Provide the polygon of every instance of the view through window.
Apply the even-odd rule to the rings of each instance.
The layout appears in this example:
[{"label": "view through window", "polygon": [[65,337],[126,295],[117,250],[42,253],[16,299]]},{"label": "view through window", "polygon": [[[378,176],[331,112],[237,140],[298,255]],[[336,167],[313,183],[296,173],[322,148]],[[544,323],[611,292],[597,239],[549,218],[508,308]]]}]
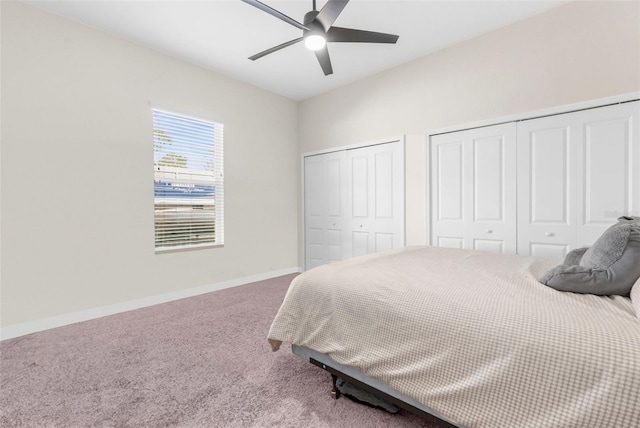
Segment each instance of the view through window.
[{"label": "view through window", "polygon": [[223,125],[216,123],[154,109],[153,113],[154,131],[154,197],[155,219],[155,245],[156,251],[190,248],[224,244],[223,211]]}]

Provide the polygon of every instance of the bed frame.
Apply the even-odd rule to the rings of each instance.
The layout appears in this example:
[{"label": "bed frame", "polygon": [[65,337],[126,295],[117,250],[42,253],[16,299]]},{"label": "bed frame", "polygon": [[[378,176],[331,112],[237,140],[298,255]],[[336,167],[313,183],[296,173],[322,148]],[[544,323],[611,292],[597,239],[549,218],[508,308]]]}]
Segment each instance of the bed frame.
[{"label": "bed frame", "polygon": [[432,410],[412,399],[394,390],[378,381],[363,374],[356,369],[352,367],[345,366],[332,360],[329,356],[317,352],[303,346],[292,345],[292,352],[297,355],[307,360],[312,364],[330,373],[332,381],[331,397],[337,400],[340,396],[340,392],[337,387],[336,383],[338,377],[353,384],[374,395],[382,399],[414,414],[429,422],[437,422],[439,427],[448,428],[465,428],[460,426],[455,425],[439,416]]}]

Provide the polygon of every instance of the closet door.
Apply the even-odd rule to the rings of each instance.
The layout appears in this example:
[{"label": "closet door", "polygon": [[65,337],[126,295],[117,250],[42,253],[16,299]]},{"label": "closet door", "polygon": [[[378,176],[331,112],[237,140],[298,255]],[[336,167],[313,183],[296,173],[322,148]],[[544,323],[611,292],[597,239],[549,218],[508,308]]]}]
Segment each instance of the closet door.
[{"label": "closet door", "polygon": [[349,204],[348,223],[350,229],[349,244],[353,257],[371,253],[386,251],[404,246],[405,239],[404,220],[404,143],[399,141],[349,150],[347,151],[349,176],[347,199]]},{"label": "closet door", "polygon": [[516,253],[516,130],[515,123],[504,124],[438,135],[431,138],[432,204],[432,244],[437,246],[503,253]]},{"label": "closet door", "polygon": [[577,195],[578,213],[577,246],[591,246],[602,233],[622,215],[640,215],[640,101],[588,110],[579,113],[580,121],[580,131],[578,135],[578,157],[577,174],[579,178]]},{"label": "closet door", "polygon": [[535,256],[562,259],[573,248],[592,245],[599,236],[622,215],[637,215],[640,211],[640,103],[633,102],[524,121],[518,123],[518,183],[519,189],[518,252]]},{"label": "closet door", "polygon": [[305,238],[305,268],[309,269],[333,261],[341,260],[349,257],[351,252],[348,238],[349,232],[345,230],[345,224],[347,203],[348,177],[347,170],[346,151],[337,152],[305,157],[305,196],[304,200]]},{"label": "closet door", "polygon": [[404,142],[396,142],[305,157],[304,168],[305,269],[309,269],[327,263],[366,254],[400,248],[405,244],[404,213]]},{"label": "closet door", "polygon": [[559,115],[523,121],[518,124],[518,254],[549,258],[562,258],[577,245],[576,227],[577,223],[576,197],[577,193],[577,140],[575,136],[580,130],[580,121],[570,115]]}]

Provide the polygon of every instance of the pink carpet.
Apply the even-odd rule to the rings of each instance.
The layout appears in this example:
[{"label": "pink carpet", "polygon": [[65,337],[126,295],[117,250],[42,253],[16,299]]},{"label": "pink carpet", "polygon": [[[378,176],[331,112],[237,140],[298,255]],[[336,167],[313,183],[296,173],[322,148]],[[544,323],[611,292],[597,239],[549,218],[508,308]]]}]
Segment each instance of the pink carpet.
[{"label": "pink carpet", "polygon": [[330,375],[291,353],[288,347],[276,353],[271,352],[266,339],[269,326],[294,275],[268,280],[16,338],[0,343],[0,426],[5,427],[312,427],[421,427],[438,428],[444,426],[436,420],[428,422],[404,411],[393,415],[343,399],[335,401],[330,398]]}]

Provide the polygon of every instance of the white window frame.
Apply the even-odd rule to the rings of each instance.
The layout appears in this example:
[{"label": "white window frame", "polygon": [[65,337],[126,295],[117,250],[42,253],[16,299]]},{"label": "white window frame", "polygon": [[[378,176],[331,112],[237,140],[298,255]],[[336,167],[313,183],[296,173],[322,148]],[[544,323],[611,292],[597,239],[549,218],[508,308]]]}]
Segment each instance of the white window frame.
[{"label": "white window frame", "polygon": [[[159,109],[153,107],[152,112],[153,123],[154,163],[154,243],[155,253],[162,253],[224,246],[224,183],[223,162],[224,140],[224,124]],[[174,207],[173,215],[180,221],[181,205],[191,209],[187,215],[194,219],[194,206],[214,205],[214,240],[196,243],[192,242],[195,238],[189,232],[183,233],[184,242],[175,241],[176,245],[160,245],[158,238],[158,218],[158,205],[169,205]],[[172,180],[170,188],[174,190],[182,187],[193,188],[200,186],[213,187],[213,196],[198,198],[157,196],[156,184],[160,181]],[[213,165],[211,171],[204,169],[190,169],[181,166],[159,165],[159,158],[170,153],[175,153],[187,158],[187,162]],[[207,139],[200,136],[192,138],[190,128],[185,131],[189,136],[182,134],[183,130],[191,124],[200,127],[211,126],[213,131],[210,149],[207,145]],[[175,147],[160,146],[155,133],[158,129],[179,142]],[[186,231],[190,224],[183,219]],[[190,139],[195,139],[192,146]],[[203,154],[203,147],[208,151]]]}]

